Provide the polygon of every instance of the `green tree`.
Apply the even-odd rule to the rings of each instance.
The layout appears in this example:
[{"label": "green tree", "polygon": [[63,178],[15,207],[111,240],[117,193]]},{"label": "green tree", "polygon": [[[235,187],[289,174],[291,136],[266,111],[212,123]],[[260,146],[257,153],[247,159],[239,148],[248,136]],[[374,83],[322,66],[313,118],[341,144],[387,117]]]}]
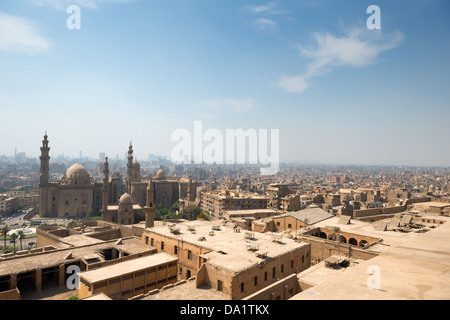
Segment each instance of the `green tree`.
[{"label": "green tree", "polygon": [[25,237],[25,235],[23,231],[21,230],[16,234],[18,234],[18,238],[19,238],[21,251],[23,250],[22,241]]},{"label": "green tree", "polygon": [[142,209],[136,212],[135,211],[134,218],[134,223],[136,224],[140,222],[145,220],[145,211],[142,207]]},{"label": "green tree", "polygon": [[189,205],[177,216],[180,218],[190,220],[196,220],[198,216],[199,216],[201,212],[201,208],[195,205]]},{"label": "green tree", "polygon": [[10,229],[6,224],[1,230],[2,235],[3,233],[4,239],[4,247],[8,246],[6,244],[7,233],[11,230]]},{"label": "green tree", "polygon": [[10,237],[11,241],[9,241],[13,243],[13,252],[15,255],[16,249],[16,240],[18,237],[16,233],[12,233]]}]

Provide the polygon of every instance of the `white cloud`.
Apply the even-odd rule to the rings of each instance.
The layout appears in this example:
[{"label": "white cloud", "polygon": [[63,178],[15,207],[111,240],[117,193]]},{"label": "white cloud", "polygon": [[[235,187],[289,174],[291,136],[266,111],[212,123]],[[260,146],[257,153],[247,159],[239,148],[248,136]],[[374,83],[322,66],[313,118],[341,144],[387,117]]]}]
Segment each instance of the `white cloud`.
[{"label": "white cloud", "polygon": [[273,29],[277,26],[277,23],[274,21],[269,19],[263,18],[258,18],[260,19],[256,19],[254,22],[255,27],[260,30]]},{"label": "white cloud", "polygon": [[265,5],[247,7],[248,10],[255,13],[260,13],[273,12],[273,11],[277,4],[276,2],[271,2]]},{"label": "white cloud", "polygon": [[373,64],[381,53],[399,46],[402,42],[404,37],[402,33],[398,32],[391,34],[385,35],[380,32],[376,32],[369,30],[354,29],[347,34],[341,37],[337,37],[328,33],[323,34],[315,33],[314,36],[316,43],[315,47],[309,48],[300,45],[299,50],[301,55],[312,60],[308,65],[306,74],[296,76],[283,76],[275,83],[288,92],[302,92],[308,88],[307,79],[328,73],[335,66],[349,66],[357,68]]},{"label": "white cloud", "polygon": [[224,113],[222,112],[236,114],[242,113],[249,110],[253,108],[255,104],[252,98],[241,99],[229,98],[220,98],[222,99],[206,100],[201,101],[200,107],[204,112],[202,113],[205,118],[212,119],[216,117],[217,113]]},{"label": "white cloud", "polygon": [[41,35],[36,25],[24,18],[17,16],[8,15],[0,12],[0,50],[15,52],[23,52],[32,54],[46,51],[50,49],[51,43],[49,39]]},{"label": "white cloud", "polygon": [[277,80],[276,85],[283,88],[286,92],[295,92],[300,93],[306,90],[309,86],[304,77],[300,76],[282,76]]}]

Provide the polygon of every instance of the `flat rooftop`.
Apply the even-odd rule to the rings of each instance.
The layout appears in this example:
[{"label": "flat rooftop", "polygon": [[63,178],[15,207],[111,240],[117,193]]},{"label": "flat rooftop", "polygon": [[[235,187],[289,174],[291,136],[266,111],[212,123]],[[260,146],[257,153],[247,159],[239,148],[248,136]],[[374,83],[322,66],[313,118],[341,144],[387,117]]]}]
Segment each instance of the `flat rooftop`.
[{"label": "flat rooftop", "polygon": [[[446,223],[426,233],[416,234],[414,238],[405,238],[387,251],[372,259],[362,262],[354,267],[348,268],[343,272],[327,276],[321,283],[294,296],[291,300],[330,300],[334,299],[345,300],[397,300],[401,299],[412,300],[450,299],[450,224]],[[380,275],[380,289],[369,288],[367,284],[370,276],[367,271],[370,266],[378,268]]]},{"label": "flat rooftop", "polygon": [[[355,219],[351,219],[350,223],[346,225],[340,224],[338,222],[340,217],[333,217],[331,218],[317,223],[313,227],[327,228],[338,227],[344,232],[352,233],[358,235],[376,237],[384,240],[380,243],[374,244],[371,248],[371,250],[382,252],[389,250],[390,247],[397,245],[405,241],[413,240],[418,237],[421,233],[413,232],[406,233],[388,230],[384,231],[379,231],[374,228],[374,223],[365,222]],[[440,220],[450,221],[450,218],[444,217],[440,217]],[[386,221],[388,221],[393,218],[387,218]]]},{"label": "flat rooftop", "polygon": [[157,294],[150,294],[143,297],[138,300],[230,300],[230,297],[222,292],[216,290],[212,290],[211,288],[206,286],[196,287],[196,281],[195,280],[191,281],[188,281],[182,284],[178,285],[165,289],[160,290]]},{"label": "flat rooftop", "polygon": [[92,284],[99,282],[105,281],[109,279],[119,277],[124,275],[141,271],[157,266],[177,261],[179,259],[173,256],[163,253],[159,253],[152,255],[134,259],[118,263],[90,271],[82,272],[79,277]]},{"label": "flat rooftop", "polygon": [[59,266],[59,264],[72,262],[94,254],[99,251],[106,249],[113,248],[124,251],[130,255],[149,252],[154,250],[156,248],[143,245],[141,239],[135,238],[123,238],[118,245],[117,243],[117,239],[109,241],[103,241],[102,243],[86,245],[81,247],[67,248],[54,250],[41,253],[29,254],[0,259],[0,276],[15,274],[18,274],[35,270]]},{"label": "flat rooftop", "polygon": [[[272,259],[305,246],[309,246],[309,244],[299,242],[283,237],[281,243],[272,241],[272,234],[246,231],[235,232],[233,228],[228,225],[224,226],[222,222],[217,222],[201,221],[197,220],[177,224],[172,227],[178,229],[178,234],[171,233],[170,224],[146,229],[146,231],[151,232],[173,239],[188,243],[203,248],[203,252],[211,251],[201,256],[208,259],[208,263],[233,272],[239,272],[269,259]],[[262,258],[257,256],[258,252],[267,256]],[[213,226],[218,229],[213,231]],[[253,234],[253,238],[249,237]]]}]

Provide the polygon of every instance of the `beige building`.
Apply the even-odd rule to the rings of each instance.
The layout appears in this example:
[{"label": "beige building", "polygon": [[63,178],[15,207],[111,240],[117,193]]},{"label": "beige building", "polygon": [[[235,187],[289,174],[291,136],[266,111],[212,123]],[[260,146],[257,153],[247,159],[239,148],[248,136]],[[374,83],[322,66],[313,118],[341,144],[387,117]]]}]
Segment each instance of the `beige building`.
[{"label": "beige building", "polygon": [[17,197],[12,197],[5,195],[0,195],[0,215],[2,216],[17,211],[19,207],[19,198]]},{"label": "beige building", "polygon": [[[66,172],[60,181],[50,182],[49,177],[49,162],[50,158],[49,154],[50,148],[47,134],[46,133],[42,142],[40,161],[41,161],[39,191],[40,195],[39,212],[40,217],[57,217],[61,218],[74,217],[83,217],[100,211],[102,207],[102,197],[105,181],[99,183],[95,181],[81,164],[77,163],[70,167]],[[110,178],[107,182],[109,185],[108,204],[114,204],[118,197],[118,178]]]},{"label": "beige building", "polygon": [[178,259],[164,253],[158,253],[158,254],[147,256],[126,261],[90,271],[80,273],[80,287],[78,291],[78,297],[81,299],[94,296],[101,293],[109,297],[114,300],[124,300],[146,292],[164,287],[165,285],[177,282],[177,261]]},{"label": "beige building", "polygon": [[237,191],[221,190],[206,192],[202,193],[202,210],[208,211],[213,219],[222,219],[225,211],[232,210],[242,210],[263,209],[267,209],[268,198],[254,193],[246,193]]},{"label": "beige building", "polygon": [[292,274],[300,272],[308,268],[310,264],[310,245],[274,235],[240,231],[239,229],[204,221],[191,221],[183,223],[163,225],[145,229],[142,240],[144,244],[156,247],[159,252],[164,252],[178,258],[178,275],[180,279],[187,279],[196,276],[197,287],[205,286],[226,295],[231,299],[242,299],[271,285]]}]

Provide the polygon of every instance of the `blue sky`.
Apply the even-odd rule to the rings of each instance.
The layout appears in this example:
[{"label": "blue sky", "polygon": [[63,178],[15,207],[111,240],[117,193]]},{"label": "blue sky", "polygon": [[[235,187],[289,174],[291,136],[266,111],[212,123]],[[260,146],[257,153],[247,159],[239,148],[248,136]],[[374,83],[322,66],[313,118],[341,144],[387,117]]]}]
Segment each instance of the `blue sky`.
[{"label": "blue sky", "polygon": [[[333,1],[151,0],[1,0],[0,5],[0,93],[1,127],[0,154],[14,154],[14,148],[37,157],[44,130],[48,132],[52,154],[78,155],[81,149],[85,155],[96,157],[100,151],[112,156],[124,154],[131,139],[138,159],[146,159],[149,152],[169,156],[174,143],[170,139],[172,131],[182,127],[192,132],[195,120],[203,121],[203,128],[232,129],[280,129],[280,160],[293,161],[353,164],[450,165],[450,94],[448,87],[450,80],[450,4],[447,0]],[[374,4],[381,8],[381,30],[369,30],[366,26],[368,6]],[[81,30],[69,30],[66,25],[68,7],[73,4],[81,8]]]}]

